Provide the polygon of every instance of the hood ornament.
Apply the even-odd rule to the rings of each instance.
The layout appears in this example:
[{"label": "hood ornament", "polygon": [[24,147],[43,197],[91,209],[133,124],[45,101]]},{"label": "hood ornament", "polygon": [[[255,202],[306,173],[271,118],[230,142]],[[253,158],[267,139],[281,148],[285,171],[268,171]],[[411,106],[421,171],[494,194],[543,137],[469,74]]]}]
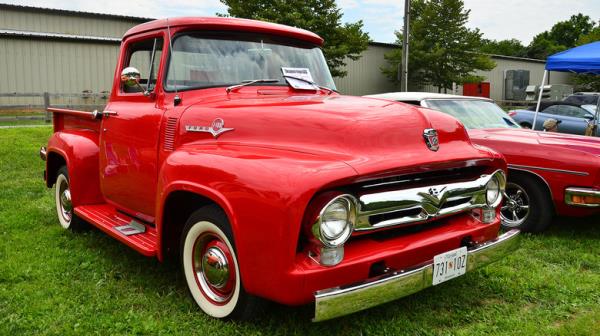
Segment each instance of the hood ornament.
[{"label": "hood ornament", "polygon": [[432,151],[438,151],[439,147],[439,143],[438,134],[436,130],[434,129],[425,129],[423,133],[423,137],[428,148]]},{"label": "hood ornament", "polygon": [[221,134],[225,132],[234,130],[234,128],[224,128],[224,120],[220,118],[216,118],[211,124],[210,126],[200,126],[186,125],[185,127],[186,131],[191,132],[201,132],[208,133],[212,134],[215,139]]}]

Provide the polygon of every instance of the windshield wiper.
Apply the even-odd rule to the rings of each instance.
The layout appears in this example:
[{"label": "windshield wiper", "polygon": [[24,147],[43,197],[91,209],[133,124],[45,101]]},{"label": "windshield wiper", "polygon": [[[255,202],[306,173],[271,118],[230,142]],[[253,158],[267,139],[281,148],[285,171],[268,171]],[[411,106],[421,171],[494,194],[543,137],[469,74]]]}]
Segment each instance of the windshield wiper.
[{"label": "windshield wiper", "polygon": [[256,79],[254,80],[247,80],[243,81],[239,84],[233,85],[226,88],[226,92],[229,93],[235,90],[237,90],[245,86],[246,86],[258,83],[275,83],[280,81],[277,79]]},{"label": "windshield wiper", "polygon": [[281,75],[285,78],[289,78],[299,80],[310,84],[322,90],[324,90],[328,91],[328,95],[332,94],[333,92],[337,92],[337,91],[327,87],[318,85],[318,84],[313,81],[311,81],[307,79],[293,76],[287,75]]}]

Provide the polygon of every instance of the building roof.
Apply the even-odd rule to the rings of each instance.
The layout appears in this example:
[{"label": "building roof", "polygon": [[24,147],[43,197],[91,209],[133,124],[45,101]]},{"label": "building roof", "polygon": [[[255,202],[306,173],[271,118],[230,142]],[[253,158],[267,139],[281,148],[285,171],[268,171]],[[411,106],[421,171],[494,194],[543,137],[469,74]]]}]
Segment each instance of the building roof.
[{"label": "building roof", "polygon": [[10,4],[4,3],[0,3],[0,9],[13,9],[32,12],[51,12],[64,15],[80,16],[101,17],[124,20],[134,21],[141,22],[145,22],[153,20],[153,18],[148,18],[142,17],[121,15],[113,14],[99,13],[80,11],[51,8],[30,6]]},{"label": "building roof", "polygon": [[120,38],[106,37],[83,35],[63,34],[59,33],[27,31],[6,29],[0,29],[0,36],[14,37],[23,38],[39,38],[61,40],[73,40],[95,42],[114,43],[118,44],[122,41]]},{"label": "building roof", "polygon": [[446,94],[423,92],[390,92],[386,93],[369,95],[365,96],[366,97],[387,99],[391,100],[400,101],[420,101],[428,99],[468,99],[485,100],[489,100],[488,98],[476,97]]},{"label": "building roof", "polygon": [[323,39],[314,33],[306,30],[279,24],[265,22],[261,21],[237,18],[211,17],[176,17],[178,18],[163,19],[155,20],[138,25],[132,28],[125,33],[124,38],[128,36],[156,29],[163,29],[168,27],[175,28],[183,26],[191,26],[209,30],[236,30],[261,33],[268,33],[290,37],[307,41],[320,45],[323,43]]}]

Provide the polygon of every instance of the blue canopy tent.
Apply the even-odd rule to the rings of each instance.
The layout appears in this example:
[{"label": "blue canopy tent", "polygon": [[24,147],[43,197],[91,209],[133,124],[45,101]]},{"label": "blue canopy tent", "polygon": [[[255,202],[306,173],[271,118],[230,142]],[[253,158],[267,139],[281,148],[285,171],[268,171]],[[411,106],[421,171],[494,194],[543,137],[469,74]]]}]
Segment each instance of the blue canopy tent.
[{"label": "blue canopy tent", "polygon": [[[535,129],[538,114],[541,102],[543,89],[549,71],[569,72],[581,74],[591,74],[600,75],[600,41],[597,41],[561,52],[548,57],[542,82],[540,86],[540,92],[538,100],[532,128]],[[600,109],[600,98],[596,110],[596,123],[598,119],[598,112]]]}]

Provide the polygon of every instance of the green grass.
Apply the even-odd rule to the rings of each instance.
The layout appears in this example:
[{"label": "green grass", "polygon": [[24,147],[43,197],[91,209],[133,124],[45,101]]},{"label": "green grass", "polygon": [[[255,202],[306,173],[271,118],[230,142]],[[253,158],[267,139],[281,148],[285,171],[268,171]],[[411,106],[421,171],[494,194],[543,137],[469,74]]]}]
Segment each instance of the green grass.
[{"label": "green grass", "polygon": [[532,335],[600,335],[600,221],[598,217],[579,219],[560,219],[543,235],[525,236],[522,248],[504,261],[397,301],[335,320],[316,324],[310,322],[312,308],[308,306],[293,308],[273,305],[253,323],[222,322],[206,317],[191,300],[177,266],[166,264],[141,256],[96,230],[75,234],[62,230],[56,219],[51,191],[46,189],[42,180],[43,163],[38,156],[38,148],[46,142],[51,130],[47,128],[22,128],[18,129],[0,129],[0,335],[62,334],[124,334],[273,335]]}]

